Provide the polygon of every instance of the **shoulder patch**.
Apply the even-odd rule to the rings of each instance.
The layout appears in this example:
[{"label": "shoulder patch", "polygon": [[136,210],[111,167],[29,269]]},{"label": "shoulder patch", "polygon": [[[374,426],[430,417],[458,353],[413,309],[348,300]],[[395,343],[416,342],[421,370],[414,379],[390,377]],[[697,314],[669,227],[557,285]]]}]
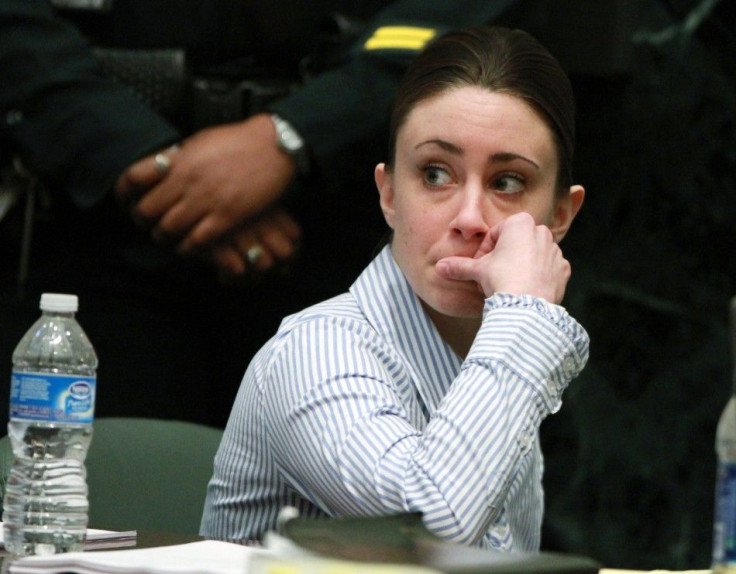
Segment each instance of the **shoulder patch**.
[{"label": "shoulder patch", "polygon": [[418,51],[422,49],[437,33],[435,29],[429,28],[406,26],[384,26],[376,29],[364,44],[363,49],[368,51],[373,50],[411,50]]}]

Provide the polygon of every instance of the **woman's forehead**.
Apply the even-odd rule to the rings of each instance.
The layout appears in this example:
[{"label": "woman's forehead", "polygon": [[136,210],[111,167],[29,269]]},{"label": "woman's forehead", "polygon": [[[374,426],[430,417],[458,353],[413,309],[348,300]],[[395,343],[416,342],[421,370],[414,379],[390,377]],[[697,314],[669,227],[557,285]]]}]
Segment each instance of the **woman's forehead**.
[{"label": "woman's forehead", "polygon": [[493,146],[503,144],[516,148],[522,148],[544,156],[556,151],[551,130],[539,113],[522,98],[506,93],[475,87],[463,87],[452,89],[417,103],[408,115],[398,134],[399,140],[410,146],[421,145],[424,140],[439,139],[460,147],[484,145]]}]

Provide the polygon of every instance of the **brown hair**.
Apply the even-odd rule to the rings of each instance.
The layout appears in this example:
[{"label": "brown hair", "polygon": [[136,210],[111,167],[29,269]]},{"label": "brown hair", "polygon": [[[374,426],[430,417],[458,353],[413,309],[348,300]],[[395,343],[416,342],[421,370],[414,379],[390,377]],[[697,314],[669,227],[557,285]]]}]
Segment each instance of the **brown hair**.
[{"label": "brown hair", "polygon": [[458,87],[477,86],[521,98],[540,114],[551,130],[558,150],[559,170],[557,181],[558,191],[566,191],[572,184],[572,162],[574,149],[575,103],[570,81],[558,61],[534,38],[526,32],[494,26],[480,26],[449,33],[430,43],[411,64],[404,77],[395,98],[391,118],[389,146],[389,159],[394,162],[397,133],[414,107],[420,102]]}]

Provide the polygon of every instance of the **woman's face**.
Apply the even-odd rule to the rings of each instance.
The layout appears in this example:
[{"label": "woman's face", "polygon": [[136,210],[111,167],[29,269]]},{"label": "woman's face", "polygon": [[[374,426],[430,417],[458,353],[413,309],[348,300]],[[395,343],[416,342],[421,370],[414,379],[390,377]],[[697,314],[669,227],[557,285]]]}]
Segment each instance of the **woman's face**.
[{"label": "woman's face", "polygon": [[521,211],[529,212],[537,223],[549,226],[558,242],[563,237],[574,215],[565,200],[556,200],[555,187],[558,169],[558,155],[550,129],[535,111],[520,98],[475,87],[461,87],[421,102],[410,112],[398,133],[394,166],[389,171],[383,163],[377,166],[375,175],[385,219],[393,231],[392,252],[414,290],[430,311],[461,318],[478,318],[482,312],[484,296],[475,283],[443,279],[435,270],[436,261],[451,255],[473,257],[489,229],[508,216]]}]

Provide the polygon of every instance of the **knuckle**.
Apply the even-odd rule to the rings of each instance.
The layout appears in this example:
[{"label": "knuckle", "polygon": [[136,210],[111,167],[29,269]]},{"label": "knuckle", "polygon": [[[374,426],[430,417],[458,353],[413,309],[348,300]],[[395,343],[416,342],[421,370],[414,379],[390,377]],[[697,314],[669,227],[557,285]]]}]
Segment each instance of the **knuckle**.
[{"label": "knuckle", "polygon": [[200,247],[206,246],[220,237],[224,234],[225,228],[212,218],[207,218],[192,229],[189,234],[189,239],[193,245]]},{"label": "knuckle", "polygon": [[133,216],[140,220],[145,221],[150,221],[154,219],[154,212],[152,208],[148,204],[148,203],[143,200],[135,204],[132,209]]},{"label": "knuckle", "polygon": [[286,259],[293,255],[295,250],[294,246],[291,242],[287,241],[282,241],[275,245],[274,246],[274,254],[280,259]]}]

